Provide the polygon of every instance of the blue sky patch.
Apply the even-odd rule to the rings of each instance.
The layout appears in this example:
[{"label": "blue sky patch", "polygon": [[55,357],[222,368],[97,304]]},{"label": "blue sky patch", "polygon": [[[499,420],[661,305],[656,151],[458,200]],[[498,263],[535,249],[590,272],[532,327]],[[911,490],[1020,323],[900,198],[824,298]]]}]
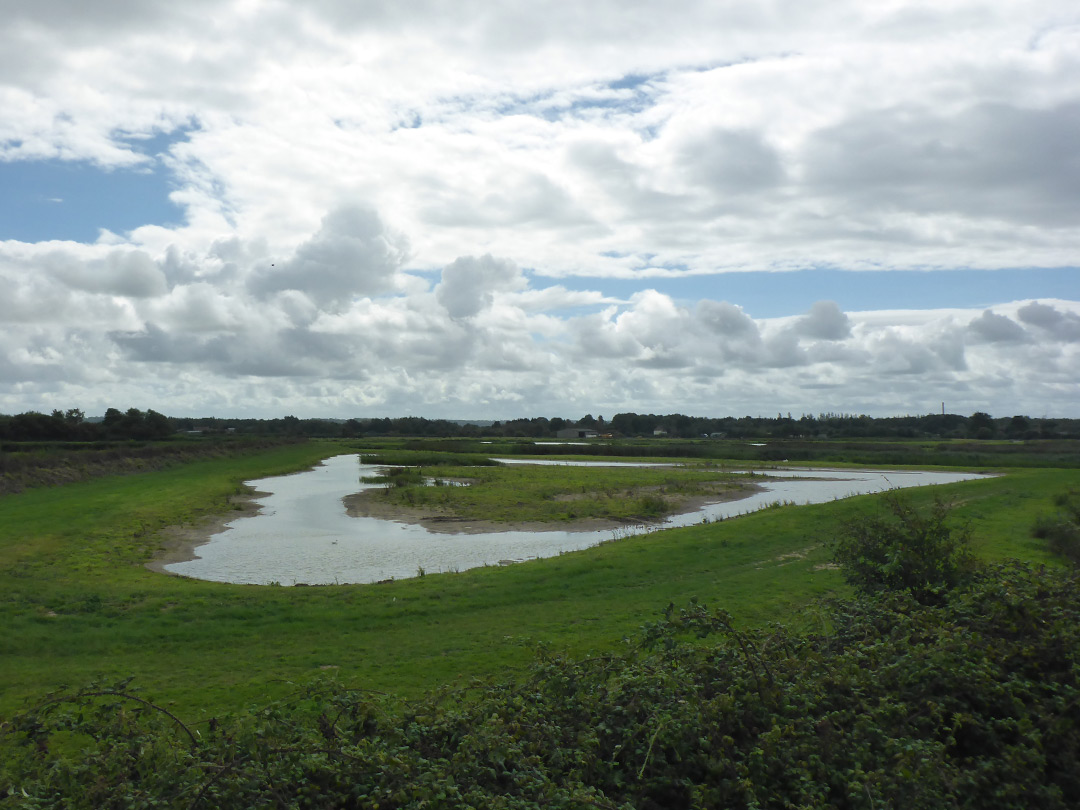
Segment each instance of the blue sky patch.
[{"label": "blue sky patch", "polygon": [[151,160],[137,167],[122,169],[105,169],[87,161],[48,160],[0,162],[0,240],[31,242],[66,240],[88,243],[96,241],[102,228],[121,234],[141,226],[151,224],[167,226],[184,222],[184,210],[167,197],[174,187],[172,174],[157,156],[188,134],[182,131],[161,134],[148,138],[126,138],[127,145],[133,150],[147,155]]},{"label": "blue sky patch", "polygon": [[702,299],[725,301],[740,306],[753,318],[781,317],[802,314],[817,300],[833,300],[845,311],[957,308],[987,308],[1002,302],[1039,298],[1074,300],[1080,277],[1080,267],[1016,268],[997,270],[973,270],[969,269],[922,271],[905,270],[853,271],[821,268],[787,272],[739,272],[666,278],[619,279],[578,277],[558,279],[557,283],[573,290],[597,290],[608,296],[626,299],[643,289],[651,288],[668,295],[685,306],[692,306]]},{"label": "blue sky patch", "polygon": [[616,90],[625,89],[635,89],[662,74],[657,74],[648,75],[644,74],[628,74],[617,80],[608,83],[609,87]]}]

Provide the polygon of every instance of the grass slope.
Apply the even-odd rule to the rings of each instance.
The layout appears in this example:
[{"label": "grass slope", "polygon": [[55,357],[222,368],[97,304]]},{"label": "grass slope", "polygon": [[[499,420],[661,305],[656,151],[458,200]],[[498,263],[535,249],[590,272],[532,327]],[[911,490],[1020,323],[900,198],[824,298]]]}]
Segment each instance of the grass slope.
[{"label": "grass slope", "polygon": [[[813,622],[801,609],[816,595],[844,588],[838,573],[824,566],[830,555],[826,545],[841,520],[873,505],[874,495],[818,506],[781,507],[738,519],[622,540],[582,552],[505,568],[491,568],[371,586],[267,587],[200,582],[155,574],[141,565],[154,552],[156,529],[225,507],[242,480],[299,469],[343,447],[331,443],[282,448],[253,457],[207,461],[145,475],[109,478],[0,498],[0,688],[0,713],[6,714],[55,687],[129,676],[150,695],[194,719],[266,701],[313,677],[333,677],[348,685],[411,697],[458,678],[511,672],[531,659],[538,642],[577,653],[613,648],[671,601],[683,605],[692,595],[731,612],[740,623]],[[1028,531],[1037,513],[1050,511],[1053,494],[1080,485],[1080,471],[1027,469],[998,478],[911,493],[914,501],[931,500],[936,492],[960,500],[959,517],[972,520],[979,553],[986,558],[1049,559]]]}]

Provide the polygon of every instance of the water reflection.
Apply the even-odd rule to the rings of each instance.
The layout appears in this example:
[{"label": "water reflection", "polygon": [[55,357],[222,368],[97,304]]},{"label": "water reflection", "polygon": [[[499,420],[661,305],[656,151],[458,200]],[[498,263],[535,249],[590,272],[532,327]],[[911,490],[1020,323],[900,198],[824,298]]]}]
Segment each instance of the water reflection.
[{"label": "water reflection", "polygon": [[[273,493],[260,500],[262,514],[238,519],[195,551],[199,558],[166,566],[168,571],[185,576],[221,582],[288,585],[301,584],[362,583],[416,576],[421,568],[428,573],[456,571],[580,550],[632,532],[628,530],[576,532],[560,531],[534,532],[513,531],[481,534],[448,534],[431,532],[423,527],[373,518],[349,518],[340,500],[345,496],[378,485],[358,483],[358,476],[372,476],[379,468],[359,464],[356,454],[333,457],[309,472],[247,482],[258,490]],[[665,521],[664,527],[681,526],[745,514],[776,502],[815,503],[894,488],[950,483],[979,477],[969,473],[818,470],[769,470],[768,475],[783,479],[761,483],[767,490],[741,500],[717,504]]]}]

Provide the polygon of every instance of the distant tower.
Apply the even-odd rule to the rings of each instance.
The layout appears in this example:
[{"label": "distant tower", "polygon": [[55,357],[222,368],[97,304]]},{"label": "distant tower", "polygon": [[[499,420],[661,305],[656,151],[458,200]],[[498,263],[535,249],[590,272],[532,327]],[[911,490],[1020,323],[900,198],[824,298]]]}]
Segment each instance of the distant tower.
[{"label": "distant tower", "polygon": [[942,402],[942,415],[945,415],[945,404],[946,403]]}]

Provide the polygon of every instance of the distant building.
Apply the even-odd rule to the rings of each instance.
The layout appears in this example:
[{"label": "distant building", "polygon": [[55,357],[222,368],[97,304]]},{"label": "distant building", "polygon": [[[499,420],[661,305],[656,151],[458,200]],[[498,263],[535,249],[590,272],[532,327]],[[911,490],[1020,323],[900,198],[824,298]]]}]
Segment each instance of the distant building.
[{"label": "distant building", "polygon": [[662,428],[658,427],[654,429],[653,434],[654,437],[660,437],[668,435],[667,431]]},{"label": "distant building", "polygon": [[599,435],[598,431],[588,428],[572,427],[559,430],[556,434],[557,438],[562,439],[582,439],[597,438]]}]

